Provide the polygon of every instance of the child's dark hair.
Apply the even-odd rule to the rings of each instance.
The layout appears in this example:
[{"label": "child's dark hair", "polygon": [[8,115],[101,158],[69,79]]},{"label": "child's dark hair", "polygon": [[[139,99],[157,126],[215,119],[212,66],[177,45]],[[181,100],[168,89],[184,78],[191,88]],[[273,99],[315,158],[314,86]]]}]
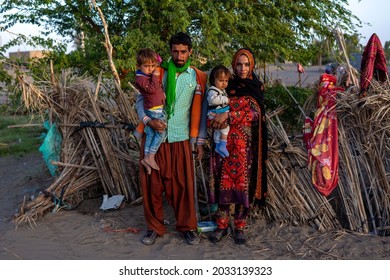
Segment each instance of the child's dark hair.
[{"label": "child's dark hair", "polygon": [[211,86],[215,86],[215,81],[219,76],[220,78],[223,74],[225,75],[229,78],[231,77],[231,73],[229,69],[225,66],[221,65],[217,65],[219,66],[216,66],[212,69],[210,74],[209,77],[209,81]]},{"label": "child's dark hair", "polygon": [[155,63],[157,63],[157,53],[152,50],[153,49],[147,48],[141,48],[137,53],[136,58],[136,62],[138,66],[139,66],[150,61],[150,62]]},{"label": "child's dark hair", "polygon": [[172,45],[177,45],[181,44],[183,45],[187,45],[189,50],[193,49],[192,48],[192,42],[191,37],[187,34],[183,32],[178,32],[171,37],[169,43],[170,49],[172,49]]}]

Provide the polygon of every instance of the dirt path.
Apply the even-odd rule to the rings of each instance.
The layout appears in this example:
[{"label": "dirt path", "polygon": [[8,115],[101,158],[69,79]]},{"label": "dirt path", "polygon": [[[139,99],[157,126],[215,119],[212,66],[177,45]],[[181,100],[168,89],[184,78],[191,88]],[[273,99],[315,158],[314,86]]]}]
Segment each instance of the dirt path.
[{"label": "dirt path", "polygon": [[[52,180],[41,156],[38,152],[19,157],[12,156],[0,158],[0,245],[0,259],[6,260],[25,259],[41,260],[45,259],[62,260],[74,259],[78,260],[113,259],[199,259],[257,259],[280,260],[305,259],[347,259],[351,260],[364,259],[376,260],[381,259],[390,259],[390,243],[388,237],[353,234],[341,231],[321,233],[312,228],[291,226],[274,221],[270,222],[263,220],[250,221],[248,232],[249,242],[243,246],[236,246],[230,236],[217,244],[211,244],[207,239],[207,234],[203,234],[200,245],[190,247],[184,242],[181,234],[174,230],[175,220],[170,207],[166,206],[166,220],[169,221],[168,232],[165,236],[158,238],[155,245],[148,247],[140,242],[145,229],[142,205],[129,206],[125,205],[123,209],[104,212],[98,209],[102,201],[100,198],[84,201],[77,210],[68,211],[62,210],[57,213],[48,213],[38,222],[38,226],[34,228],[24,225],[15,230],[12,218],[24,197],[28,198],[34,196],[40,189],[48,187]],[[107,232],[106,226],[118,229],[132,228],[140,230],[139,233],[125,232]]]}]

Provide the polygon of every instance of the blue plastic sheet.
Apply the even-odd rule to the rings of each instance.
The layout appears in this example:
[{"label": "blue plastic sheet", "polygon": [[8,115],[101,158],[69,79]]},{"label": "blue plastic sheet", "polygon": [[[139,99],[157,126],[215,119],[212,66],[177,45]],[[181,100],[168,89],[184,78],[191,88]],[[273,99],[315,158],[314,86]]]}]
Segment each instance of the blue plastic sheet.
[{"label": "blue plastic sheet", "polygon": [[44,139],[43,143],[40,147],[39,150],[42,154],[45,162],[52,176],[54,177],[59,175],[58,173],[57,166],[50,163],[53,161],[59,161],[60,159],[62,140],[62,136],[58,130],[57,126],[54,122],[51,127],[49,122],[45,121],[43,125],[48,131]]}]

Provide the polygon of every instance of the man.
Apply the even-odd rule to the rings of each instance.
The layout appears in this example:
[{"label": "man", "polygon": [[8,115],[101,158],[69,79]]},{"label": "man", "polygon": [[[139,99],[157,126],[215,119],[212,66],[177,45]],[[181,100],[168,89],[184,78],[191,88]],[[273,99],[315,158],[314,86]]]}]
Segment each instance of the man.
[{"label": "man", "polygon": [[[163,84],[166,95],[166,110],[168,118],[167,123],[154,119],[147,118],[143,110],[143,100],[141,95],[138,96],[136,105],[137,111],[143,123],[158,131],[166,130],[167,134],[166,139],[162,144],[156,154],[155,158],[160,170],[153,170],[149,176],[141,163],[140,166],[140,181],[143,193],[144,214],[148,229],[141,242],[146,245],[153,245],[157,237],[165,234],[166,228],[164,224],[163,205],[163,195],[174,210],[176,221],[176,229],[182,232],[187,243],[191,245],[199,244],[200,239],[196,232],[197,224],[195,205],[194,174],[193,147],[196,143],[196,153],[197,159],[201,159],[203,155],[203,145],[207,135],[206,129],[207,109],[207,99],[203,98],[206,87],[207,75],[193,67],[190,67],[190,56],[192,52],[192,40],[186,33],[180,32],[172,36],[169,43],[171,59],[161,65],[164,70],[163,76]],[[142,137],[141,158],[143,158],[143,147],[146,137]]]}]

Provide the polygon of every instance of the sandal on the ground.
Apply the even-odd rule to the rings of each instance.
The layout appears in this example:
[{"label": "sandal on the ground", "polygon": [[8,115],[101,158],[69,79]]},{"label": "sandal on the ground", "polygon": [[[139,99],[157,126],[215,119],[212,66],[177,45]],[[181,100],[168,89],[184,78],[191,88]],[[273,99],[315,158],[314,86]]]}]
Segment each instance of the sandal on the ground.
[{"label": "sandal on the ground", "polygon": [[245,244],[247,240],[247,239],[246,235],[245,235],[243,230],[237,230],[236,228],[235,235],[235,239],[234,239],[236,244],[241,245]]},{"label": "sandal on the ground", "polygon": [[222,237],[226,236],[228,232],[228,228],[218,228],[218,229],[211,233],[209,237],[210,242],[215,243],[221,241]]},{"label": "sandal on the ground", "polygon": [[141,241],[144,245],[148,245],[149,246],[154,244],[157,237],[158,237],[157,233],[153,230],[147,230],[146,234],[144,236]]}]

